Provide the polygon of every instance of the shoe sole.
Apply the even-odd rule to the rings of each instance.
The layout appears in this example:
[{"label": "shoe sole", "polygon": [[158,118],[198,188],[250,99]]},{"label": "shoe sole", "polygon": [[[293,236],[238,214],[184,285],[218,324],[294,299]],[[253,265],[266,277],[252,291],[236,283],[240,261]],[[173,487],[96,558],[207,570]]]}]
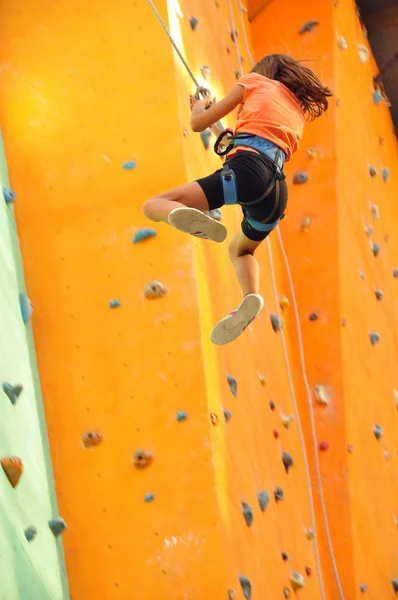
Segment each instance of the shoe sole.
[{"label": "shoe sole", "polygon": [[217,323],[211,334],[211,341],[217,345],[224,345],[234,340],[240,336],[251,322],[259,315],[264,305],[262,297],[256,294],[248,294],[239,306],[236,313],[232,315],[229,315]]},{"label": "shoe sole", "polygon": [[189,208],[177,208],[170,212],[168,219],[170,225],[185,233],[194,234],[199,231],[204,233],[210,240],[220,243],[224,241],[227,235],[227,230],[224,225],[213,219],[197,209]]}]

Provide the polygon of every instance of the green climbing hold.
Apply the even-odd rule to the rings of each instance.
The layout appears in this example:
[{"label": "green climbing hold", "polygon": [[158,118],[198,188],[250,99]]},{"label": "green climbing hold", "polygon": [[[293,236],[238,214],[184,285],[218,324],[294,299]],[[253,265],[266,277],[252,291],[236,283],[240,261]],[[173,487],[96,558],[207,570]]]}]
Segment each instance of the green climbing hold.
[{"label": "green climbing hold", "polygon": [[23,386],[20,384],[12,385],[6,382],[4,382],[2,387],[4,392],[7,396],[13,405],[15,405],[17,401],[18,397],[19,397],[23,390]]},{"label": "green climbing hold", "polygon": [[243,501],[241,503],[243,516],[248,527],[250,527],[253,521],[253,511],[249,504]]}]

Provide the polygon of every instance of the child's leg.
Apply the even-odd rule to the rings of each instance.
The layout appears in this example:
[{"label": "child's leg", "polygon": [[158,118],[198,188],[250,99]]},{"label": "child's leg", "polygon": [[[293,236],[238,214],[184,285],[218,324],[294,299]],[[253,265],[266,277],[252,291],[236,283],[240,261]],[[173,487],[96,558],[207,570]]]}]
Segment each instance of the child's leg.
[{"label": "child's leg", "polygon": [[258,241],[254,241],[246,237],[246,236],[241,230],[233,239],[229,247],[229,255],[236,272],[237,277],[244,296],[250,293],[259,293],[259,286],[260,268],[258,263],[254,256],[255,249],[260,245],[262,240]]}]

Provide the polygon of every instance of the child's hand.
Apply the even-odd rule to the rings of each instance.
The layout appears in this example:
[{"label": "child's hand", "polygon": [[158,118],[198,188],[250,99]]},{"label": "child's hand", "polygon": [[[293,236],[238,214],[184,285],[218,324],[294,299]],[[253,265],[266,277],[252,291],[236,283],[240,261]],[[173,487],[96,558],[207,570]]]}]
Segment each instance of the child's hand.
[{"label": "child's hand", "polygon": [[205,97],[198,100],[192,95],[190,95],[190,106],[191,112],[194,108],[196,104],[197,106],[197,110],[201,110],[202,111],[207,109],[212,105],[216,103],[216,99],[215,96],[212,100],[211,96],[205,96]]}]

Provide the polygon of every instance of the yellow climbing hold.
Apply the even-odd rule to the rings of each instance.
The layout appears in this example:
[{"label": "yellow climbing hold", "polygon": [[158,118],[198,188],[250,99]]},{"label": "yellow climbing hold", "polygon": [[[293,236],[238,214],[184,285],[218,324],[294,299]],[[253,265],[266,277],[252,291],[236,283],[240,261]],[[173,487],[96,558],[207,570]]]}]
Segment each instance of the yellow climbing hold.
[{"label": "yellow climbing hold", "polygon": [[292,421],[294,420],[294,416],[290,415],[291,416],[286,416],[282,414],[281,415],[282,423],[284,428],[287,429]]},{"label": "yellow climbing hold", "polygon": [[329,401],[328,394],[326,389],[325,386],[319,385],[315,385],[314,391],[316,400],[321,404],[326,405],[328,405]]},{"label": "yellow climbing hold", "polygon": [[290,580],[293,590],[296,591],[304,587],[305,583],[304,577],[299,573],[294,571],[290,577]]},{"label": "yellow climbing hold", "polygon": [[306,232],[308,231],[311,224],[311,218],[309,217],[304,217],[301,223],[301,231]]},{"label": "yellow climbing hold", "polygon": [[287,297],[283,295],[281,295],[279,299],[279,305],[282,312],[285,313],[290,307],[290,303]]}]

